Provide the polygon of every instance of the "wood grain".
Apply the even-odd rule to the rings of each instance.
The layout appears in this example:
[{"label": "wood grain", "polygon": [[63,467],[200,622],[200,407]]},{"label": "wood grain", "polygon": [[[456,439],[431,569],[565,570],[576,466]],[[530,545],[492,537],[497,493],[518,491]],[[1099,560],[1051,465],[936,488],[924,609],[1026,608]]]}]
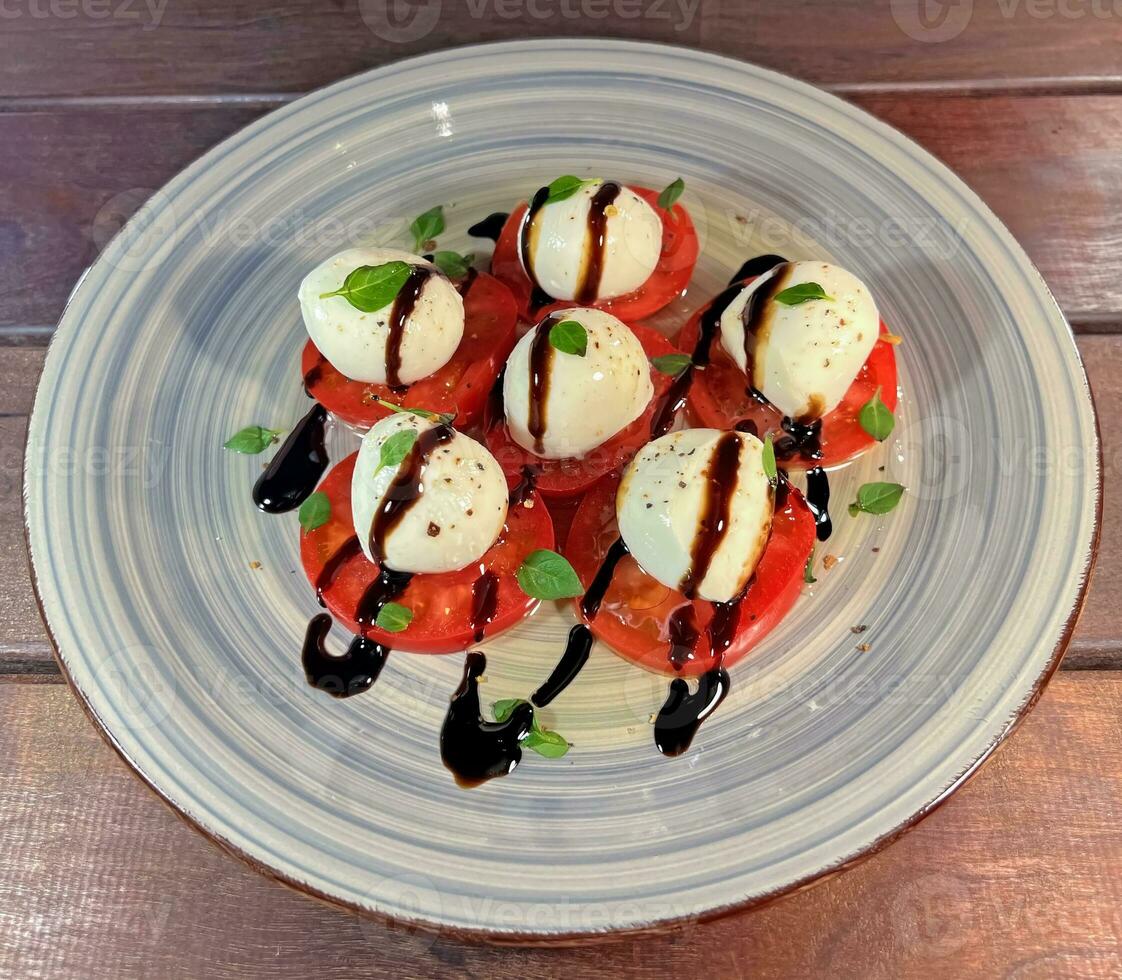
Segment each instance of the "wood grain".
[{"label": "wood grain", "polygon": [[[1122,243],[1122,96],[1080,97],[929,97],[865,95],[855,101],[912,136],[951,165],[1006,222],[1044,274],[1076,327],[1122,321],[1122,280],[1114,274],[1114,259]],[[0,211],[0,327],[48,326],[56,321],[73,283],[118,227],[157,188],[214,143],[248,123],[264,110],[164,105],[138,108],[117,106],[0,113]]]},{"label": "wood grain", "polygon": [[976,779],[901,841],[841,876],[761,910],[651,938],[569,949],[503,950],[393,928],[311,901],[255,874],[179,822],[125,767],[95,733],[66,688],[0,684],[0,782],[5,788],[0,838],[0,975],[84,976],[351,977],[359,972],[396,977],[579,977],[612,974],[646,978],[693,975],[770,977],[1111,976],[1122,970],[1116,939],[1122,932],[1122,829],[1117,817],[1122,791],[1122,674],[1081,672],[1058,675],[1021,730]]},{"label": "wood grain", "polygon": [[[947,5],[949,15],[940,29],[937,7],[930,31],[917,18],[920,0],[869,3],[864,0],[803,0],[799,3],[728,0],[422,0],[394,7],[392,0],[347,0],[325,5],[314,0],[108,0],[104,3],[12,0],[5,5],[0,60],[6,66],[1,89],[5,96],[51,97],[294,92],[317,87],[349,74],[415,54],[476,42],[528,37],[609,36],[700,46],[832,86],[994,82],[1001,85],[1100,86],[1118,78],[1122,17],[1109,0],[993,0]],[[388,19],[387,7],[401,14]]]},{"label": "wood grain", "polygon": [[[27,558],[22,526],[21,479],[25,414],[31,410],[35,383],[42,366],[42,350],[0,347],[0,675],[44,675],[57,679],[57,669],[38,613],[27,572]],[[1105,496],[1100,557],[1084,611],[1063,665],[1067,668],[1122,668],[1122,608],[1116,598],[1122,591],[1122,432],[1115,426],[1103,425]],[[1078,344],[1085,360],[1100,417],[1104,420],[1122,417],[1122,336],[1081,336]]]}]

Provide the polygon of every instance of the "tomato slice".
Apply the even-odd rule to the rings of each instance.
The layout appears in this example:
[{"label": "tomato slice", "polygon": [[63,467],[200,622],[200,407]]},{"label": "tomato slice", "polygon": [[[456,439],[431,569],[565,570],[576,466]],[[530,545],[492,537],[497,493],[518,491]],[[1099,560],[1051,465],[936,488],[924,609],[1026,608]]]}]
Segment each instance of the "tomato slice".
[{"label": "tomato slice", "polygon": [[[582,492],[606,474],[622,467],[649,441],[652,421],[661,399],[674,380],[651,367],[654,394],[645,411],[631,423],[606,442],[584,456],[560,459],[544,459],[525,450],[511,438],[504,419],[488,416],[485,425],[485,443],[501,465],[512,487],[520,480],[525,467],[530,466],[536,471],[536,487],[550,499],[572,497]],[[651,328],[632,324],[631,328],[649,359],[679,352],[664,336]]]},{"label": "tomato slice", "polygon": [[[698,237],[690,216],[682,205],[676,203],[669,213],[656,205],[660,191],[634,186],[631,190],[648,202],[660,216],[663,226],[662,252],[656,268],[644,284],[629,294],[591,304],[595,308],[608,312],[629,323],[649,316],[666,306],[686,288],[692,275],[699,253]],[[561,302],[531,309],[532,284],[524,271],[519,255],[520,227],[528,205],[522,202],[509,216],[497,241],[492,260],[492,273],[507,285],[516,298],[521,315],[527,319],[537,319],[553,310],[572,306],[572,302]]]},{"label": "tomato slice", "polygon": [[[878,444],[860,425],[859,412],[879,387],[883,403],[893,412],[897,404],[897,369],[893,345],[882,339],[890,333],[882,321],[880,327],[881,336],[840,403],[823,417],[820,436],[821,458],[815,461],[806,461],[797,456],[785,461],[784,466],[794,469],[817,465],[829,467],[843,463]],[[703,427],[727,429],[746,419],[755,423],[761,438],[769,431],[780,436],[782,416],[771,404],[762,403],[748,394],[745,375],[715,337],[711,346],[709,366],[694,375],[687,404],[691,420]],[[702,314],[707,310],[708,305],[694,313],[681,330],[676,342],[684,351],[692,352],[697,342]]]},{"label": "tomato slice", "polygon": [[[689,600],[677,589],[669,588],[644,572],[629,553],[619,562],[598,613],[589,623],[593,633],[622,657],[650,671],[696,677],[717,665],[705,629],[713,618],[715,604],[702,600]],[[805,566],[815,542],[815,520],[798,489],[789,487],[785,503],[775,513],[771,535],[747,593],[739,605],[739,623],[735,636],[722,661],[725,668],[737,663],[784,618],[800,594]],[[619,535],[614,509],[619,478],[614,476],[599,482],[584,498],[574,517],[565,552],[586,587],[591,583],[603,559]],[[678,671],[670,664],[669,620],[674,611],[692,601],[700,636],[693,658]]]},{"label": "tomato slice", "polygon": [[348,424],[364,431],[391,412],[372,400],[376,396],[398,404],[455,414],[457,428],[468,428],[481,420],[488,394],[499,371],[516,340],[517,309],[513,296],[501,282],[486,273],[475,273],[464,294],[465,326],[462,340],[451,360],[436,372],[395,393],[386,385],[353,381],[332,367],[309,339],[304,348],[301,367],[308,393],[328,410]]},{"label": "tomato slice", "polygon": [[[417,574],[395,600],[413,611],[413,620],[403,632],[389,633],[370,625],[363,634],[389,647],[418,653],[437,654],[462,651],[474,641],[472,618],[474,583],[487,570],[497,577],[494,612],[482,629],[486,637],[506,630],[532,612],[538,603],[519,588],[514,575],[527,555],[538,548],[554,548],[553,526],[547,509],[538,494],[530,492],[523,502],[512,504],[501,537],[479,561],[459,571],[437,574]],[[300,536],[301,559],[308,579],[316,587],[328,562],[344,548],[349,550],[322,591],[322,602],[341,624],[357,634],[356,610],[367,588],[379,575],[379,567],[367,559],[356,543],[348,545],[355,537],[351,507],[351,481],[357,453],[351,454],[331,469],[318,488],[331,502],[331,516],[325,524]]]}]

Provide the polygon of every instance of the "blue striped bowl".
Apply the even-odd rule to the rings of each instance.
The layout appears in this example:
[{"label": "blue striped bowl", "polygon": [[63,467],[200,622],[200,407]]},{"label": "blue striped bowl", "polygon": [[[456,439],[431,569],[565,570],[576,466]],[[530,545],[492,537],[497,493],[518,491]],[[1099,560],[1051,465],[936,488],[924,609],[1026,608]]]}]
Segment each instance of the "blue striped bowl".
[{"label": "blue striped bowl", "polygon": [[[1070,331],[1037,272],[988,209],[938,162],[877,120],[808,86],[745,64],[685,50],[619,42],[549,41],[470,47],[404,62],[345,81],[271,114],[216,148],[167,185],[110,244],[73,294],[48,355],[27,442],[27,527],[43,610],[73,688],[117,750],[147,783],[201,830],[279,879],[354,908],[453,931],[537,940],[652,927],[741,907],[804,884],[867,853],[930,810],[971,774],[1032,703],[1057,662],[1079,607],[1093,555],[1099,492],[1098,442],[1090,397]],[[345,244],[405,242],[408,220],[437,202],[447,205],[443,247],[469,249],[467,226],[561,173],[610,175],[657,188],[682,175],[704,253],[687,298],[659,319],[670,330],[750,253],[832,257],[871,284],[888,324],[902,336],[900,419],[890,444],[834,476],[839,526],[827,550],[839,558],[754,656],[733,670],[733,693],[683,757],[668,761],[654,751],[649,723],[666,683],[597,648],[585,673],[544,714],[575,746],[563,761],[529,756],[515,774],[466,793],[439,763],[437,732],[464,658],[394,655],[371,693],[340,703],[304,686],[298,656],[306,620],[318,609],[298,565],[296,517],[269,518],[253,510],[248,493],[262,460],[223,452],[223,439],[246,423],[289,427],[307,405],[296,375],[302,331],[295,294],[302,272]],[[550,607],[489,645],[488,698],[524,695],[548,673],[571,615]],[[908,485],[904,503],[889,516],[848,518],[843,507],[859,483],[880,477]],[[349,432],[334,432],[336,453],[354,444]]]}]

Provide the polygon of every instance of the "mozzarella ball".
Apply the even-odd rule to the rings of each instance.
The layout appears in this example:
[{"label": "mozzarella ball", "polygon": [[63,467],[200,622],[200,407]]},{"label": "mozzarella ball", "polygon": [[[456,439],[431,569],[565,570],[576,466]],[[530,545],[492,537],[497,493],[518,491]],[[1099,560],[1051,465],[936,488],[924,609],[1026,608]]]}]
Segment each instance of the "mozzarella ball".
[{"label": "mozzarella ball", "polygon": [[[411,481],[395,483],[400,473],[406,478],[417,453],[425,450],[425,434],[437,428],[439,424],[408,413],[396,413],[377,422],[363,438],[352,480],[352,514],[356,532],[366,557],[377,560],[370,547],[371,528],[375,515],[387,501],[400,500],[406,505],[403,515],[384,538],[385,564],[396,571],[418,573],[439,573],[461,569],[482,557],[498,539],[506,519],[508,503],[508,486],[499,464],[484,446],[451,427],[440,427],[447,441],[434,441],[421,462],[419,494],[413,491]],[[415,431],[417,440],[401,462],[383,466],[383,448],[398,432]]]},{"label": "mozzarella ball", "polygon": [[[785,415],[805,423],[827,414],[840,402],[873,349],[879,335],[879,313],[868,288],[850,272],[838,266],[815,261],[799,261],[779,266],[748,284],[720,316],[721,345],[746,374],[751,359],[750,383]],[[745,341],[744,309],[758,289],[776,293],[801,283],[817,283],[831,299],[813,299],[790,307],[769,298],[754,318],[759,328]]]},{"label": "mozzarella ball", "polygon": [[[655,394],[646,353],[632,331],[614,316],[594,309],[574,308],[553,313],[519,340],[506,362],[503,389],[507,425],[513,440],[526,450],[543,458],[558,459],[585,455],[600,446],[642,414]],[[530,428],[533,348],[540,335],[545,366],[541,415],[545,424],[539,445]],[[565,353],[550,346],[548,333],[553,324],[573,319],[584,327],[588,341],[585,356]]]},{"label": "mozzarella ball", "polygon": [[[617,492],[616,511],[620,534],[635,560],[646,572],[666,586],[691,591],[687,583],[692,582],[692,596],[716,602],[730,601],[744,589],[767,545],[773,514],[774,494],[762,461],[763,443],[751,434],[710,429],[689,429],[670,433],[648,444],[627,467]],[[716,472],[714,462],[722,439],[737,440],[734,474]],[[712,539],[717,544],[704,568],[703,544],[707,532],[702,522],[708,515],[716,530]],[[712,496],[718,488],[729,494],[726,513],[714,507],[719,499]]]},{"label": "mozzarella ball", "polygon": [[387,384],[387,347],[394,301],[371,313],[356,309],[345,296],[324,296],[341,288],[347,276],[361,266],[378,266],[394,260],[432,270],[405,322],[399,348],[398,382],[408,385],[431,374],[449,362],[459,345],[465,328],[463,299],[450,280],[417,255],[398,250],[377,248],[350,248],[334,256],[312,270],[300,284],[299,299],[306,330],[320,352],[342,375],[360,382]]},{"label": "mozzarella ball", "polygon": [[[657,265],[662,249],[662,223],[660,217],[648,203],[629,188],[619,185],[619,192],[605,210],[604,241],[594,240],[588,216],[594,199],[606,182],[596,179],[584,185],[569,198],[541,206],[530,218],[527,253],[521,256],[528,273],[549,296],[562,300],[591,303],[627,294],[645,283]],[[586,277],[597,265],[595,258],[599,255],[599,283],[590,283],[585,291]]]}]

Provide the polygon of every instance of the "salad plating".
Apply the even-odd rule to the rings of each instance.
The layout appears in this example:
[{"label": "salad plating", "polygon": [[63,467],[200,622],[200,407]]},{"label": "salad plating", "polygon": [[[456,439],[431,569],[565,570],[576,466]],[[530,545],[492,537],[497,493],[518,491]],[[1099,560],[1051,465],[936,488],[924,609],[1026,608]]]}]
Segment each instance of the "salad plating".
[{"label": "salad plating", "polygon": [[[301,358],[301,382],[314,405],[288,435],[253,487],[254,503],[269,514],[299,510],[301,560],[322,611],[310,620],[301,657],[307,682],[335,697],[350,697],[372,687],[392,649],[437,655],[471,648],[523,621],[543,601],[572,600],[577,616],[554,670],[527,699],[496,702],[485,719],[478,688],[487,663],[482,651],[470,651],[440,734],[441,758],[463,786],[512,772],[526,748],[555,759],[571,748],[562,735],[542,727],[538,713],[572,683],[592,654],[594,637],[635,665],[671,676],[663,708],[653,718],[655,747],[666,756],[680,755],[731,689],[730,670],[786,615],[813,576],[814,546],[832,534],[828,470],[872,449],[893,432],[897,395],[895,344],[865,283],[838,265],[766,255],[747,261],[724,290],[681,325],[675,343],[641,321],[685,292],[699,245],[676,179],[661,192],[608,180],[562,176],[508,214],[492,213],[468,232],[497,242],[488,272],[475,268],[473,257],[434,249],[445,227],[442,207],[425,212],[412,225],[415,252],[386,248],[349,248],[312,269],[299,288],[300,307],[309,337]],[[898,484],[862,485],[847,513],[888,513],[905,493]],[[360,448],[329,468],[324,431],[334,418],[362,434]],[[232,451],[258,454],[280,439],[280,431],[249,425],[225,443]],[[331,652],[326,641],[334,618],[355,635],[345,652]],[[806,495],[789,482],[790,471],[805,472]],[[558,550],[553,520],[560,520],[564,545]]]}]

